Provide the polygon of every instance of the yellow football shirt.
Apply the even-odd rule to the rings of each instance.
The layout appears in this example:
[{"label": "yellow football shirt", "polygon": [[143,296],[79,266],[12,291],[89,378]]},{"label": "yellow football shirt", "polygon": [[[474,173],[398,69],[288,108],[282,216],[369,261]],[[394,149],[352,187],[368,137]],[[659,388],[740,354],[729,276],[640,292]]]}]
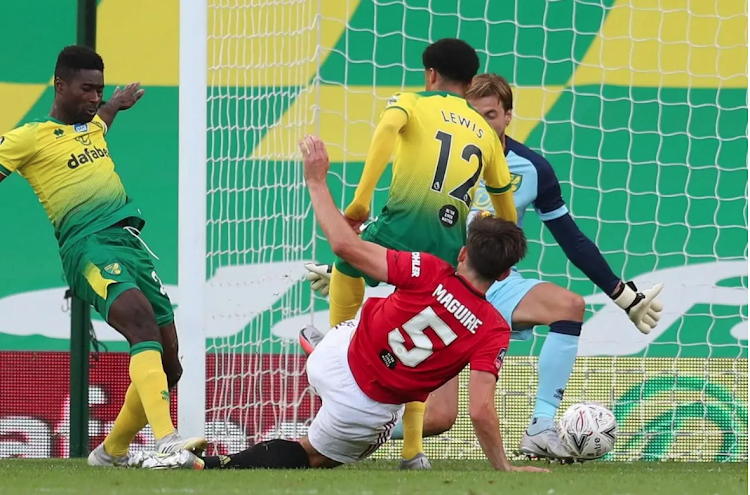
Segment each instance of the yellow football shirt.
[{"label": "yellow football shirt", "polygon": [[467,220],[480,177],[484,179],[487,193],[500,194],[510,191],[511,179],[502,146],[496,133],[480,114],[470,106],[465,99],[447,92],[421,92],[417,93],[400,93],[390,99],[384,112],[405,112],[407,120],[397,139],[392,169],[392,179],[386,204],[377,221],[370,226],[372,236],[393,245],[431,253],[455,264],[459,249],[465,244]]},{"label": "yellow football shirt", "polygon": [[7,176],[16,171],[29,182],[53,225],[61,250],[86,236],[104,229],[122,220],[133,218],[131,224],[140,229],[144,224],[139,211],[128,197],[110,155],[105,137],[107,126],[98,115],[90,123],[68,125],[49,117],[26,124],[0,136],[0,173]]}]

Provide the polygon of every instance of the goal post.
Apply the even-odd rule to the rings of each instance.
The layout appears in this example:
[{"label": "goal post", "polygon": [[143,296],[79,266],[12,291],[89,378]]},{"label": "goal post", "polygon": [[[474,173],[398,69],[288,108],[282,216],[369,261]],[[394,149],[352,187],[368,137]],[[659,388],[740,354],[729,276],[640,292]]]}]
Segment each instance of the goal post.
[{"label": "goal post", "polygon": [[[556,170],[567,205],[581,228],[598,245],[616,273],[642,287],[662,281],[665,310],[659,326],[646,337],[565,256],[532,210],[524,218],[530,253],[519,267],[523,275],[553,282],[585,297],[587,310],[576,366],[562,406],[585,400],[600,401],[616,414],[621,431],[612,459],[748,460],[747,115],[747,15],[744,1],[673,1],[667,6],[644,0],[527,0],[510,3],[486,0],[182,0],[180,32],[180,213],[178,321],[185,372],[178,392],[180,432],[194,434],[204,430],[215,451],[235,450],[272,437],[296,438],[304,434],[319,403],[307,385],[302,354],[296,343],[297,332],[307,323],[327,324],[328,301],[310,293],[303,266],[306,261],[332,262],[332,253],[317,229],[304,185],[296,142],[306,133],[317,132],[327,144],[332,164],[328,182],[337,205],[346,207],[358,183],[374,127],[389,97],[397,92],[423,90],[422,49],[442,37],[460,37],[479,50],[482,71],[498,72],[510,81],[516,98],[508,134],[544,155]],[[537,359],[548,329],[538,326],[530,340],[512,342],[500,380],[497,406],[508,451],[515,449],[533,408],[537,382]],[[467,397],[462,386],[458,422],[451,431],[424,444],[432,457],[478,458],[482,455],[465,414]],[[386,201],[390,169],[379,182],[371,210],[376,214]],[[377,456],[398,457],[399,443],[389,442]],[[367,297],[386,294],[388,287],[368,288]],[[534,177],[514,176],[516,184]]]},{"label": "goal post", "polygon": [[207,171],[207,42],[208,0],[180,0],[179,59],[179,117],[178,156],[179,161],[178,184],[178,303],[175,322],[179,330],[179,343],[183,374],[178,384],[178,430],[182,436],[203,436],[205,431],[206,375],[205,315],[206,301],[206,197]]}]

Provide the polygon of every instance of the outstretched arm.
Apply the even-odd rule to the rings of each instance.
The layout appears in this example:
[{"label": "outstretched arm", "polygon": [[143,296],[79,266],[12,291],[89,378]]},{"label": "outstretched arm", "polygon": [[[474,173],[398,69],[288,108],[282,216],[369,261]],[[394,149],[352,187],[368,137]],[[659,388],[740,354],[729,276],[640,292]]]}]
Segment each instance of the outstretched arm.
[{"label": "outstretched arm", "polygon": [[610,296],[621,286],[622,282],[614,273],[596,245],[583,233],[568,212],[559,217],[545,222],[545,224],[570,261],[578,268],[595,284],[603,291]]},{"label": "outstretched arm", "polygon": [[329,159],[323,142],[317,136],[309,136],[299,143],[304,160],[304,174],[316,219],[329,243],[334,254],[369,276],[380,281],[388,281],[387,249],[376,244],[364,241],[352,230],[334,203],[326,183],[326,177],[329,166]]},{"label": "outstretched arm", "polygon": [[625,311],[638,330],[647,335],[657,324],[664,305],[656,298],[663,288],[662,283],[640,292],[633,282],[624,283],[615,275],[597,247],[579,228],[568,212],[561,195],[559,183],[549,163],[542,159],[537,165],[539,190],[535,203],[536,211],[565,253],[569,260],[603,291],[612,298],[615,304]]},{"label": "outstretched arm", "polygon": [[548,472],[548,470],[534,467],[523,467],[513,466],[507,458],[503,445],[499,427],[499,421],[496,410],[495,401],[496,377],[491,373],[485,371],[471,370],[469,386],[469,414],[478,440],[483,451],[494,469],[505,471],[521,471]]},{"label": "outstretched arm", "polygon": [[407,114],[398,107],[385,112],[375,130],[365,163],[361,178],[352,202],[345,210],[346,217],[352,220],[351,225],[356,228],[366,221],[369,215],[369,210],[375,188],[387,165],[394,151],[399,133],[408,120]]},{"label": "outstretched arm", "polygon": [[103,106],[99,108],[98,115],[107,125],[107,129],[111,128],[113,122],[117,113],[122,110],[126,110],[132,107],[144,94],[145,90],[140,88],[140,83],[132,83],[123,88],[117,87],[112,96]]}]

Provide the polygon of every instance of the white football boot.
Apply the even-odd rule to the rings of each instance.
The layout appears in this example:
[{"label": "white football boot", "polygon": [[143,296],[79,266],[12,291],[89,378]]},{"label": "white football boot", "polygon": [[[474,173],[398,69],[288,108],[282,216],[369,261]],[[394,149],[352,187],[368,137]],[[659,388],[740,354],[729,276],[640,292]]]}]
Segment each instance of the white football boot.
[{"label": "white football boot", "polygon": [[427,456],[423,453],[419,453],[412,458],[408,460],[402,459],[399,464],[399,470],[428,470],[432,469],[431,465]]},{"label": "white football boot", "polygon": [[132,468],[137,468],[157,470],[174,469],[180,469],[203,470],[205,465],[204,461],[191,452],[183,450],[167,453],[161,453],[153,451],[139,451],[131,456],[128,462],[128,466]]},{"label": "white football boot", "polygon": [[554,460],[558,460],[568,462],[572,460],[572,456],[561,440],[557,429],[557,425],[553,423],[551,427],[530,435],[528,428],[524,433],[519,446],[519,453],[531,457]]},{"label": "white football boot", "polygon": [[95,448],[89,455],[87,460],[88,466],[103,467],[127,467],[129,458],[128,455],[117,457],[109,455],[104,449],[103,443]]},{"label": "white football boot", "polygon": [[183,450],[191,452],[197,455],[201,455],[207,447],[207,440],[202,437],[191,437],[183,439],[177,432],[174,433],[156,441],[156,452],[162,454],[177,452]]}]

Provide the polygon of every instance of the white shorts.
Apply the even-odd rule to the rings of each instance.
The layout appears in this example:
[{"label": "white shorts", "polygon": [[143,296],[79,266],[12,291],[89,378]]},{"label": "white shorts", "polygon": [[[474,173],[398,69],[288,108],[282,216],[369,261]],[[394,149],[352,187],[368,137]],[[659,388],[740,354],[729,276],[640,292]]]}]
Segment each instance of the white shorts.
[{"label": "white shorts", "polygon": [[350,341],[357,324],[352,320],[343,323],[331,329],[317,346],[308,359],[307,364],[308,381],[322,399],[322,405],[311,425],[308,434],[308,438],[312,446],[321,454],[339,463],[352,463],[368,457],[390,439],[393,429],[403,416],[404,405],[384,404],[374,401],[365,395],[355,381],[349,366],[347,356]]}]

